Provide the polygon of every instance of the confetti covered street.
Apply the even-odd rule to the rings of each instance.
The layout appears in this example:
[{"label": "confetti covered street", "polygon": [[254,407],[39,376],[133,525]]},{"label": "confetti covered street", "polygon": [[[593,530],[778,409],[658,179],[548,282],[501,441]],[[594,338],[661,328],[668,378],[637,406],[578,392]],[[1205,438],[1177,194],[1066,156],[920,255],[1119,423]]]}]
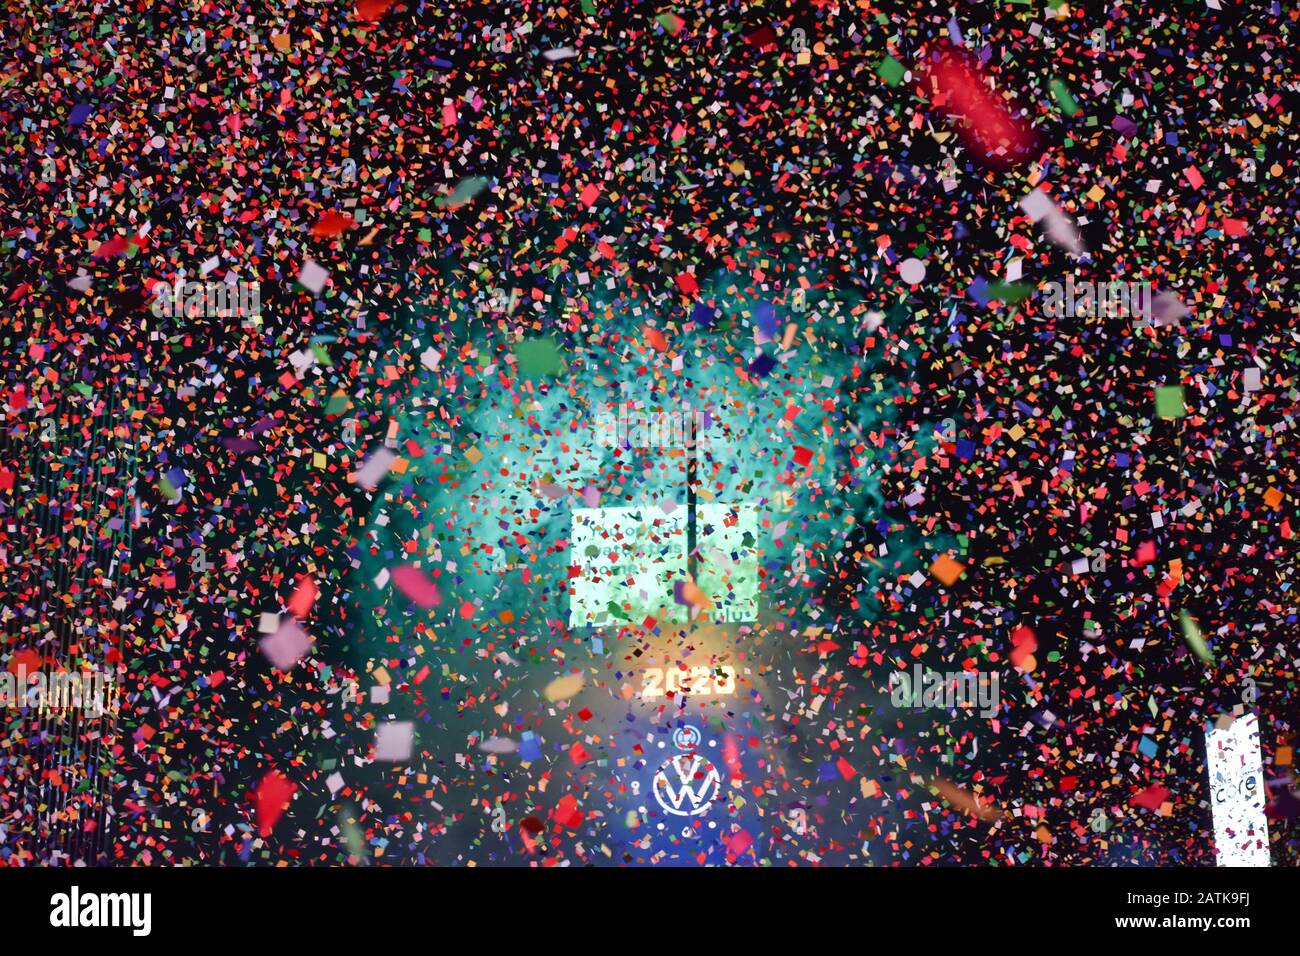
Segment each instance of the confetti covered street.
[{"label": "confetti covered street", "polygon": [[9,0],[0,25],[0,340],[0,867],[619,867],[828,868],[1294,867],[1300,860],[1295,748],[1300,740],[1300,442],[1296,6],[1270,0],[1087,4],[1048,0],[652,4],[599,0],[481,5],[402,0],[167,3]]}]

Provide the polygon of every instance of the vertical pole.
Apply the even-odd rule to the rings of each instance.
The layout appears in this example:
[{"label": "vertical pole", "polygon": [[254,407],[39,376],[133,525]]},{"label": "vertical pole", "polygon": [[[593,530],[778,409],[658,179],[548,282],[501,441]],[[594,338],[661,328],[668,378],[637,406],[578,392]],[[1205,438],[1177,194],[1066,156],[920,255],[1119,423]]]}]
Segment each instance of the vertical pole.
[{"label": "vertical pole", "polygon": [[694,414],[688,414],[686,431],[687,457],[686,473],[688,518],[687,533],[687,556],[688,576],[692,583],[697,583],[697,507],[696,484],[696,432]]}]

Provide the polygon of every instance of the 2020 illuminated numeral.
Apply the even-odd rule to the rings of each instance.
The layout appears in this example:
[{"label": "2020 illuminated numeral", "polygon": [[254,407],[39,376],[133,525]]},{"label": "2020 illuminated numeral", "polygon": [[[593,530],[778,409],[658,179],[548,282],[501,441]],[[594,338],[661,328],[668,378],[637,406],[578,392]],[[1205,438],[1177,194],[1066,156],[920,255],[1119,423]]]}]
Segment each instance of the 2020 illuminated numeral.
[{"label": "2020 illuminated numeral", "polygon": [[700,665],[689,669],[681,668],[648,668],[644,674],[641,696],[645,699],[662,697],[668,694],[687,693],[693,696],[729,695],[735,692],[735,669],[727,665],[716,668]]}]

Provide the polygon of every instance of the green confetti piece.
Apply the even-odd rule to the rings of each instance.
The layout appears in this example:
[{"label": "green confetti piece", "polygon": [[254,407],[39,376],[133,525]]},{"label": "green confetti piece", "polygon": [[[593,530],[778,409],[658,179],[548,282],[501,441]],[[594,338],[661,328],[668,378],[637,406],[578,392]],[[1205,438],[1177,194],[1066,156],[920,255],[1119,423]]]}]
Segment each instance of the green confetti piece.
[{"label": "green confetti piece", "polygon": [[1184,388],[1180,385],[1175,386],[1158,386],[1155,390],[1156,413],[1158,417],[1166,419],[1175,419],[1185,417],[1186,413],[1184,397]]},{"label": "green confetti piece", "polygon": [[683,22],[679,17],[669,11],[656,16],[655,19],[667,32],[674,36],[678,34],[682,28]]},{"label": "green confetti piece", "polygon": [[340,812],[338,818],[344,841],[350,855],[360,859],[366,858],[367,850],[363,835],[350,816]]},{"label": "green confetti piece", "polygon": [[1213,655],[1202,635],[1198,624],[1191,614],[1184,609],[1180,609],[1179,613],[1180,623],[1185,641],[1198,658],[1204,663],[1213,665],[1214,661]]},{"label": "green confetti piece", "polygon": [[470,177],[460,181],[451,194],[439,197],[434,201],[437,207],[456,208],[468,202],[488,185],[487,179],[480,177]]},{"label": "green confetti piece", "polygon": [[887,56],[877,65],[876,72],[889,86],[894,87],[898,86],[904,75],[905,69],[898,61],[891,56]]},{"label": "green confetti piece", "polygon": [[1051,79],[1051,89],[1061,111],[1065,116],[1073,116],[1078,113],[1080,108],[1074,99],[1065,83],[1058,79]]},{"label": "green confetti piece", "polygon": [[559,348],[553,338],[547,337],[528,340],[522,340],[515,345],[514,352],[520,373],[528,377],[559,374],[562,366]]},{"label": "green confetti piece", "polygon": [[1026,298],[1030,291],[1028,285],[1016,283],[999,282],[991,284],[988,288],[987,293],[989,301],[998,301],[1008,304],[1015,304]]}]

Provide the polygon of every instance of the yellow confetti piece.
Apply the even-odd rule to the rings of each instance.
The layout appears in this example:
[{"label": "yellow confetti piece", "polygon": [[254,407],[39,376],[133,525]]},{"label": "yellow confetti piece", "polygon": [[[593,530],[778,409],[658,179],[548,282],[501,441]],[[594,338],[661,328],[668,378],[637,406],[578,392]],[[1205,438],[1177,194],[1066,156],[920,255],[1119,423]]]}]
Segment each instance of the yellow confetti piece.
[{"label": "yellow confetti piece", "polygon": [[544,690],[544,697],[553,702],[570,699],[578,693],[584,685],[584,678],[580,675],[573,674],[561,676],[550,682]]}]

